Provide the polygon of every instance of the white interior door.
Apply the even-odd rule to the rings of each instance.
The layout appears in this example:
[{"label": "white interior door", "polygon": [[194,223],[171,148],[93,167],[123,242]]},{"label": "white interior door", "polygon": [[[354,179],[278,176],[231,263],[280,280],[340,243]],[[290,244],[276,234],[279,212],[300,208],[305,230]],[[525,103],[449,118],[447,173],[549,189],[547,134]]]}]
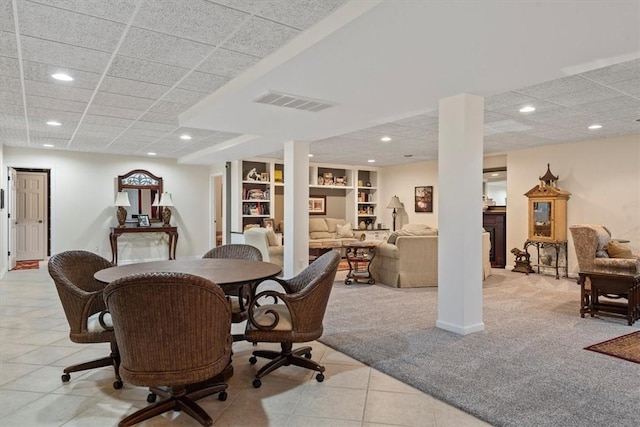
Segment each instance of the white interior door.
[{"label": "white interior door", "polygon": [[18,172],[16,182],[16,208],[15,212],[16,242],[16,260],[43,260],[46,256],[46,224],[47,176],[44,172]]},{"label": "white interior door", "polygon": [[16,233],[16,189],[17,173],[15,169],[9,167],[8,197],[8,201],[7,205],[9,210],[8,211],[8,243],[9,253],[8,268],[9,270],[13,269],[16,265],[17,244],[16,241],[17,236]]}]

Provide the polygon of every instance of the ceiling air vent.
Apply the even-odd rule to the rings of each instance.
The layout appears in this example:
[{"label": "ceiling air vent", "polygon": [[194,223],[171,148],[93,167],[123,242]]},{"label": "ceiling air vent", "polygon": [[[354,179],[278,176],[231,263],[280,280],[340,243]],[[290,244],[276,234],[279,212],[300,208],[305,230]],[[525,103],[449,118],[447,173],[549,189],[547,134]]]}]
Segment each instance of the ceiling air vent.
[{"label": "ceiling air vent", "polygon": [[318,112],[334,106],[336,104],[331,104],[324,101],[315,100],[298,96],[285,94],[274,92],[268,92],[255,100],[255,102],[265,104],[281,107],[291,108],[299,110],[314,112]]}]

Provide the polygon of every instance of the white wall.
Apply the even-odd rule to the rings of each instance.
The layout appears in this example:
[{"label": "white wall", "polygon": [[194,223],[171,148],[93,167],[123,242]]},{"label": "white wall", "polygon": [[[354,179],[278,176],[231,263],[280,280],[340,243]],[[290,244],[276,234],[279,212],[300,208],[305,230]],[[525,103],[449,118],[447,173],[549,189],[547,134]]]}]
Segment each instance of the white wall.
[{"label": "white wall", "polygon": [[[612,232],[613,237],[629,239],[628,245],[634,253],[640,253],[640,134],[622,137],[553,145],[513,151],[501,156],[485,156],[484,168],[507,166],[507,267],[514,266],[514,256],[508,251],[514,247],[522,248],[527,238],[528,204],[524,193],[539,183],[538,178],[546,172],[547,163],[551,164],[551,171],[559,177],[558,187],[572,193],[568,203],[568,224],[591,223],[606,225]],[[392,195],[397,195],[406,208],[398,216],[397,228],[406,223],[424,223],[434,227],[438,226],[437,208],[438,188],[438,173],[436,160],[399,166],[388,167],[381,169],[382,183],[382,195],[381,202],[384,208]],[[434,213],[415,213],[413,205],[413,186],[434,185]],[[568,236],[569,274],[576,275],[577,265],[572,239]],[[379,220],[391,225],[391,210],[383,209],[383,218]]]},{"label": "white wall", "polygon": [[[6,175],[6,166],[51,169],[52,225],[52,253],[75,249],[89,250],[110,259],[111,253],[108,236],[110,227],[116,225],[114,201],[117,188],[117,177],[135,169],[145,169],[163,178],[164,191],[171,192],[174,204],[171,224],[177,226],[179,234],[176,257],[199,256],[211,247],[209,227],[210,215],[209,166],[179,165],[174,159],[160,159],[145,157],[121,156],[9,147],[4,147],[3,175]],[[163,233],[122,235],[119,239],[119,260],[124,263],[133,261],[167,259],[167,236]],[[7,241],[4,237],[1,242],[3,253],[7,253]],[[6,208],[3,214],[6,219]]]}]

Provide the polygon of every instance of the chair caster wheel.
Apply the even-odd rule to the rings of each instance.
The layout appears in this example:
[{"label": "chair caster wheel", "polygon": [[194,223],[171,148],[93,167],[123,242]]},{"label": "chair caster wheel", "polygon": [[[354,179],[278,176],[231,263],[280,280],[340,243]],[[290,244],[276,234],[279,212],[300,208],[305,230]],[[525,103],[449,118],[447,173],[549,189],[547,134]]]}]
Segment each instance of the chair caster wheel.
[{"label": "chair caster wheel", "polygon": [[318,373],[316,376],[316,380],[319,382],[323,382],[325,378],[323,374],[322,373]]},{"label": "chair caster wheel", "polygon": [[252,365],[257,363],[257,357],[253,356],[251,356],[249,360],[250,364],[252,364]]},{"label": "chair caster wheel", "polygon": [[157,396],[155,393],[149,393],[146,398],[147,402],[151,404],[152,403],[156,402]]},{"label": "chair caster wheel", "polygon": [[255,388],[260,388],[262,383],[260,379],[254,379],[252,384],[253,384],[254,389]]},{"label": "chair caster wheel", "polygon": [[61,377],[62,382],[66,382],[65,383],[70,381],[70,375],[68,373],[64,373]]},{"label": "chair caster wheel", "polygon": [[117,390],[122,389],[123,385],[123,382],[120,380],[116,380],[113,384],[113,388]]},{"label": "chair caster wheel", "polygon": [[219,393],[218,398],[219,401],[226,401],[228,396],[227,392],[223,391]]},{"label": "chair caster wheel", "polygon": [[306,359],[311,359],[312,356],[310,352],[307,353],[305,353],[304,356]]}]

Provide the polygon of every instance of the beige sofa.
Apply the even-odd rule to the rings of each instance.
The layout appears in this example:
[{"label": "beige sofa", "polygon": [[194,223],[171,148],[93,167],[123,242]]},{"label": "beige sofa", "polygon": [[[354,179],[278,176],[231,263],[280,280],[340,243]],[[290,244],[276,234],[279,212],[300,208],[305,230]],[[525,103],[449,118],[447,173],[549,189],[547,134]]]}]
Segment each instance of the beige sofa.
[{"label": "beige sofa", "polygon": [[[380,244],[371,265],[371,271],[376,282],[395,287],[425,287],[438,285],[438,240],[437,229],[433,229],[425,225],[409,224],[404,226],[402,230],[392,233],[389,240]],[[483,231],[483,280],[491,274],[490,253],[491,246],[489,233]]]},{"label": "beige sofa", "polygon": [[353,232],[352,225],[344,219],[328,218],[309,218],[309,248],[313,249],[328,248],[341,248],[344,243],[358,241]]}]

